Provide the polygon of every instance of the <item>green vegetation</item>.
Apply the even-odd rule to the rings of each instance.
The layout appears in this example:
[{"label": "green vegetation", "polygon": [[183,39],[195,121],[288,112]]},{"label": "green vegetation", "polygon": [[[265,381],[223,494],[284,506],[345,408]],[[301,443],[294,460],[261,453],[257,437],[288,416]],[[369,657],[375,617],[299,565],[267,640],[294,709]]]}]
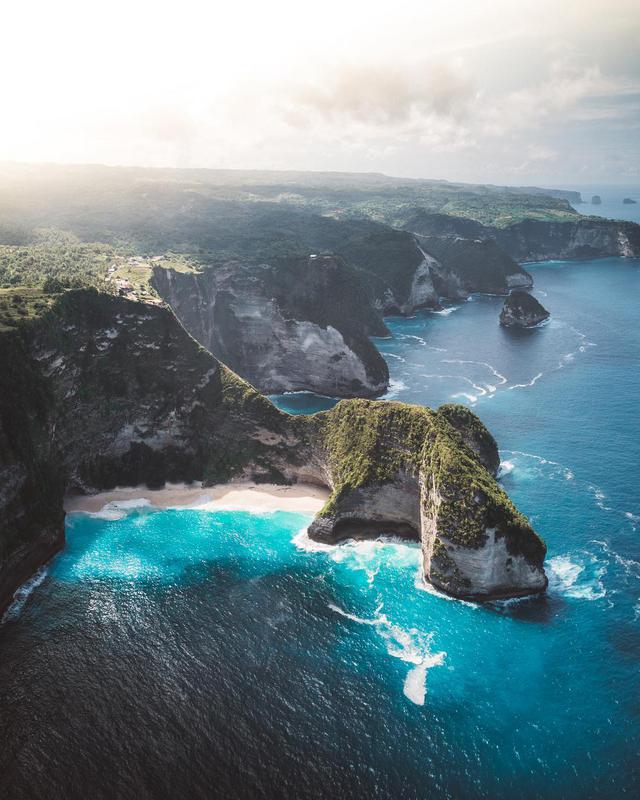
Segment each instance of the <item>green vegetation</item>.
[{"label": "green vegetation", "polygon": [[7,288],[18,286],[43,286],[49,291],[59,291],[65,288],[76,288],[89,285],[104,286],[107,268],[116,256],[112,247],[99,243],[81,243],[77,241],[65,241],[49,232],[47,236],[38,241],[25,245],[0,245],[0,288]]},{"label": "green vegetation", "polygon": [[427,408],[395,402],[379,402],[364,400],[346,400],[340,402],[333,409],[315,416],[323,418],[323,437],[333,477],[334,493],[328,504],[323,510],[324,515],[330,514],[336,500],[344,490],[359,488],[366,485],[384,483],[394,479],[400,469],[417,474],[420,467],[423,449],[434,425],[435,413]]},{"label": "green vegetation", "polygon": [[439,208],[432,209],[444,214],[472,219],[485,225],[502,228],[530,219],[551,222],[575,221],[580,218],[580,214],[574,210],[566,200],[538,195],[520,195],[509,192],[486,192],[467,194],[459,198],[455,197],[450,199]]},{"label": "green vegetation", "polygon": [[40,167],[35,171],[8,167],[0,193],[0,286],[24,285],[41,286],[47,278],[56,278],[66,287],[101,284],[110,265],[116,263],[121,279],[130,280],[136,290],[148,286],[149,269],[155,263],[178,270],[198,270],[235,260],[248,264],[270,263],[326,252],[337,253],[352,267],[365,270],[376,280],[405,292],[420,257],[409,234],[389,227],[404,228],[417,212],[440,213],[502,228],[525,219],[556,221],[580,219],[565,199],[505,188],[389,178],[379,175],[243,172],[199,170],[152,170],[85,167]]},{"label": "green vegetation", "polygon": [[0,289],[0,331],[14,328],[26,321],[34,319],[43,314],[51,305],[54,300],[54,295],[37,288],[22,287],[14,289]]},{"label": "green vegetation", "polygon": [[[432,478],[435,489],[439,497],[437,510],[439,534],[452,542],[468,547],[479,547],[484,544],[486,536],[485,531],[487,527],[499,527],[502,531],[516,536],[517,540],[524,540],[535,535],[526,517],[516,510],[509,498],[493,478],[465,448],[461,448],[457,440],[440,427],[429,453],[425,453],[425,470]],[[431,507],[430,512],[434,513],[436,509]],[[511,541],[512,535],[506,541]]]},{"label": "green vegetation", "polygon": [[[544,545],[533,531],[526,517],[517,511],[506,494],[464,441],[491,437],[483,424],[469,411],[457,413],[457,406],[446,406],[442,412],[396,402],[379,402],[363,400],[340,401],[332,410],[314,416],[319,422],[318,434],[327,453],[335,490],[320,514],[329,517],[337,511],[341,497],[349,491],[367,486],[374,487],[395,480],[400,472],[418,475],[421,471],[433,481],[434,493],[427,502],[435,504],[426,510],[432,516],[437,516],[439,533],[451,542],[467,547],[480,548],[486,540],[486,528],[496,527],[507,537],[508,547],[513,554],[523,553],[534,559],[544,553]],[[448,418],[455,418],[458,428],[452,426]]]}]

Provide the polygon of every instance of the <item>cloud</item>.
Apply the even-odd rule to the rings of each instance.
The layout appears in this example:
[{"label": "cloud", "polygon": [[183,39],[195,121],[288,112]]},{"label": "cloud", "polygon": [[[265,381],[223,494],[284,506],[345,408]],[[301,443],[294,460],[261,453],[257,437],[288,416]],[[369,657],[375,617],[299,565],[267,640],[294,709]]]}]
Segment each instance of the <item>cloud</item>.
[{"label": "cloud", "polygon": [[322,80],[292,87],[288,93],[288,102],[299,110],[329,119],[344,118],[364,123],[385,124],[406,121],[416,114],[456,117],[462,114],[473,93],[472,83],[460,68],[445,62],[399,64],[388,62],[373,64],[343,64],[322,76]]}]

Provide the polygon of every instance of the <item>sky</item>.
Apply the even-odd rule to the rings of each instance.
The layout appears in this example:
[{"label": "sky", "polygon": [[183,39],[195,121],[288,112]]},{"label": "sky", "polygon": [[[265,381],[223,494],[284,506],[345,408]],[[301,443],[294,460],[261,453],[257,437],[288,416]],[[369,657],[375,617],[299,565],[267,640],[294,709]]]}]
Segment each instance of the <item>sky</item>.
[{"label": "sky", "polygon": [[393,175],[491,183],[564,185],[610,183],[640,183],[640,0],[394,0],[324,0],[318,3],[291,0],[157,1],[23,0],[3,8],[0,56],[0,161],[119,164],[149,166],[370,171]]}]

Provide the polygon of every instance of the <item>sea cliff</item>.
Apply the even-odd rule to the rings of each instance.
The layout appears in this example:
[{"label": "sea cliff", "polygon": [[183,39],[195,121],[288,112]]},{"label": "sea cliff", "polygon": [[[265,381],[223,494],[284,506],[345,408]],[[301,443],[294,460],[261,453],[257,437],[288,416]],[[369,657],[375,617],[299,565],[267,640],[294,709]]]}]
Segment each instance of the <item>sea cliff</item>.
[{"label": "sea cliff", "polygon": [[170,309],[86,290],[64,292],[38,317],[0,335],[0,352],[6,374],[20,376],[2,403],[0,466],[4,479],[0,503],[0,604],[7,604],[12,592],[33,569],[53,555],[63,542],[63,495],[70,492],[89,493],[122,485],[162,486],[166,481],[222,483],[233,477],[278,483],[313,482],[331,490],[330,498],[310,529],[310,535],[328,541],[383,532],[415,537],[423,542],[426,579],[451,595],[481,598],[513,596],[545,589],[544,546],[524,517],[517,512],[492,475],[496,465],[495,442],[473,413],[448,407],[438,411],[403,404],[344,399],[331,411],[309,417],[287,416],[215,358],[186,332]]}]

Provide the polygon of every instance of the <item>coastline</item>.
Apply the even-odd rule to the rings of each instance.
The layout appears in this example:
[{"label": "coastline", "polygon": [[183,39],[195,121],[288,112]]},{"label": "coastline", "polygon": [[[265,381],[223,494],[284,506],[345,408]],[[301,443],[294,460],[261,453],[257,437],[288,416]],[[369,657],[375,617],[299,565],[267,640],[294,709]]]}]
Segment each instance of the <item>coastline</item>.
[{"label": "coastline", "polygon": [[118,487],[114,490],[86,495],[67,495],[64,500],[65,513],[87,513],[94,514],[141,505],[146,505],[157,509],[185,508],[210,511],[244,511],[257,514],[284,511],[314,515],[322,508],[330,494],[329,490],[316,485],[306,484],[283,485],[271,484],[258,484],[248,481],[234,481],[205,488],[199,482],[174,484],[168,483],[162,489],[150,489],[144,485],[135,487]]}]

